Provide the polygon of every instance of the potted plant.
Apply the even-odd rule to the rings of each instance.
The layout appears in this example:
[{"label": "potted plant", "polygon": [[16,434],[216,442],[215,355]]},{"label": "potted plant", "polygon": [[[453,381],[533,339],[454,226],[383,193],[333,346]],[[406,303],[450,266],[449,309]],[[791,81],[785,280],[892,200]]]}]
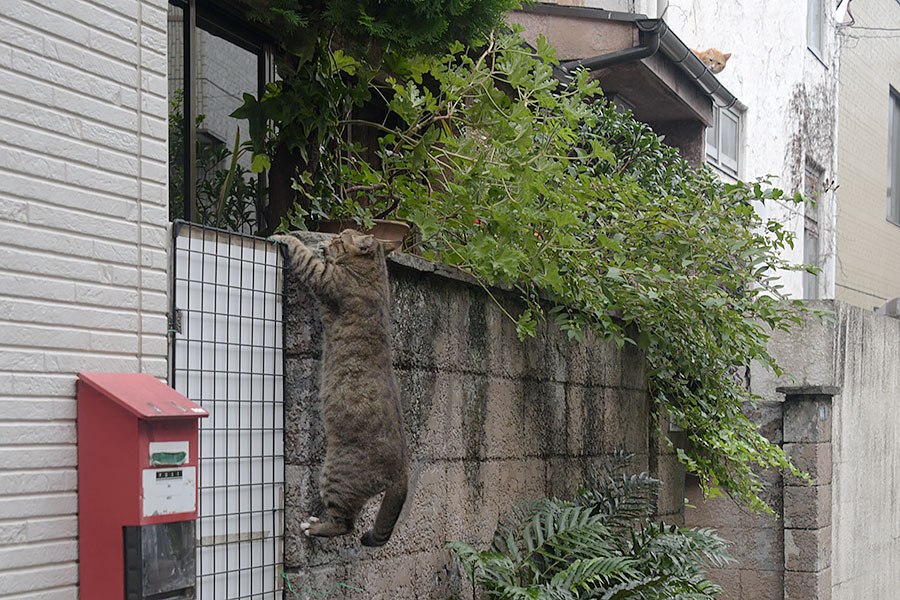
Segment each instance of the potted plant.
[{"label": "potted plant", "polygon": [[[307,0],[242,0],[248,16],[270,30],[277,44],[277,67],[280,80],[269,84],[261,99],[245,94],[244,103],[231,116],[249,121],[250,138],[245,147],[253,152],[252,171],[268,173],[268,203],[260,210],[266,223],[260,223],[260,235],[268,235],[278,228],[311,228],[325,220],[350,221],[370,228],[376,219],[396,217],[401,200],[388,178],[378,178],[376,137],[367,128],[378,121],[365,114],[369,109],[383,110],[389,98],[377,94],[376,87],[390,90],[384,74],[402,70],[419,56],[442,51],[454,40],[467,41],[500,25],[504,14],[519,4],[518,0],[470,0],[462,10],[456,3],[418,0],[328,0],[320,3]],[[359,134],[362,128],[368,143],[362,145]],[[365,118],[356,119],[361,110]]]}]

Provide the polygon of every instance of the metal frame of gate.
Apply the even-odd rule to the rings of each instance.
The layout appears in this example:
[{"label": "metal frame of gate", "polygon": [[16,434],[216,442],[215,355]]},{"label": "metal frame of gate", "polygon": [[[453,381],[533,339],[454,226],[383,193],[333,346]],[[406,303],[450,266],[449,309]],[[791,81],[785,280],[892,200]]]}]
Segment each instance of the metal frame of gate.
[{"label": "metal frame of gate", "polygon": [[283,425],[283,344],[281,256],[275,247],[260,238],[177,221],[173,223],[172,288],[170,336],[170,385],[211,412],[209,418],[201,420],[199,458],[199,516],[197,526],[197,597],[203,600],[278,599],[282,597],[284,489]]}]

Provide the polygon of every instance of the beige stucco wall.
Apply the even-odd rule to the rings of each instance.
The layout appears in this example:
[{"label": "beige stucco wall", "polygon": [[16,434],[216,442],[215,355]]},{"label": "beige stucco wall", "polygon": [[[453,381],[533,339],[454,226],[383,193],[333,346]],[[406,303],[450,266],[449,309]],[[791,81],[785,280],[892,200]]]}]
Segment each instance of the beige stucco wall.
[{"label": "beige stucco wall", "polygon": [[884,31],[863,30],[858,27],[900,28],[900,4],[894,0],[855,0],[851,6],[857,24],[840,32],[841,52],[839,131],[837,249],[839,260],[836,267],[836,298],[868,309],[900,294],[900,227],[887,221],[886,199],[889,131],[890,86],[900,90],[900,40]]}]

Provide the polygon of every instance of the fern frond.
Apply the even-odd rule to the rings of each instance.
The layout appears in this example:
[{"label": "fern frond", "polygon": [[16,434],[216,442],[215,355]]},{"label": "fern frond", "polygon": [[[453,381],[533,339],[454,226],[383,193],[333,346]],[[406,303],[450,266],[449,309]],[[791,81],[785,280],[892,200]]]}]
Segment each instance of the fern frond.
[{"label": "fern frond", "polygon": [[619,556],[612,556],[603,558],[579,559],[574,562],[566,569],[555,574],[549,583],[553,585],[574,591],[579,590],[590,590],[609,583],[614,580],[622,580],[637,575],[632,566],[635,562],[627,557]]},{"label": "fern frond", "polygon": [[618,451],[611,456],[601,459],[600,465],[592,467],[587,476],[587,480],[579,490],[575,500],[579,504],[592,507],[607,516],[610,527],[628,527],[635,521],[649,518],[655,511],[661,482],[646,473],[627,475],[621,472],[631,464],[633,454]]},{"label": "fern frond", "polygon": [[[600,600],[629,600],[646,597],[647,592],[655,592],[659,590],[662,584],[663,578],[650,576],[640,576],[612,586],[605,590],[601,590],[599,594],[592,595],[592,598],[597,598]],[[661,597],[659,596],[650,596],[653,597]]]},{"label": "fern frond", "polygon": [[518,544],[524,530],[536,515],[543,511],[552,510],[553,506],[565,504],[557,499],[543,499],[538,501],[521,501],[515,504],[512,510],[500,518],[492,543],[492,550],[505,553],[514,560],[519,561],[521,556]]},{"label": "fern frond", "polygon": [[711,529],[686,529],[647,520],[654,512],[660,482],[646,474],[620,475],[614,472],[629,465],[631,456],[620,452],[605,460],[593,473],[572,502],[554,498],[518,504],[500,520],[489,551],[479,552],[467,544],[454,543],[447,546],[459,559],[474,583],[484,589],[480,599],[503,600],[714,600],[722,590],[704,577],[707,564],[719,567],[733,561],[727,551],[727,543]]},{"label": "fern frond", "polygon": [[490,597],[506,600],[515,600],[519,599],[528,600],[578,600],[578,597],[566,589],[547,585],[532,585],[527,587],[519,586],[506,586],[498,590]]},{"label": "fern frond", "polygon": [[499,586],[514,586],[516,577],[516,568],[511,559],[502,553],[487,551],[480,552],[470,545],[462,542],[449,542],[445,547],[453,553],[459,560],[469,579],[479,582],[489,581]]},{"label": "fern frond", "polygon": [[544,576],[550,575],[574,560],[581,558],[591,558],[610,554],[611,548],[609,541],[609,532],[602,522],[602,515],[595,514],[590,507],[570,507],[548,506],[546,510],[535,515],[529,525],[524,528],[522,534],[525,550],[522,554],[522,563],[534,565],[535,575]]}]

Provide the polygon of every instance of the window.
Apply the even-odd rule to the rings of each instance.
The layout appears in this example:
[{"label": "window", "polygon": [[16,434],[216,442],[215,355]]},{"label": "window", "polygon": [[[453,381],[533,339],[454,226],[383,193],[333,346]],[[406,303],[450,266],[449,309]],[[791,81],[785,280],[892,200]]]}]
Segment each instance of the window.
[{"label": "window", "polygon": [[[807,164],[804,175],[804,197],[806,201],[804,207],[803,263],[817,267],[821,267],[819,240],[819,201],[822,194],[824,170],[812,164]],[[803,298],[808,299],[815,299],[819,297],[818,275],[803,271]]]},{"label": "window", "polygon": [[807,29],[807,43],[808,47],[816,56],[821,58],[823,55],[822,49],[824,36],[824,26],[825,4],[823,0],[808,0]]},{"label": "window", "polygon": [[244,233],[251,233],[259,228],[263,186],[259,176],[250,172],[250,155],[239,151],[230,185],[220,206],[220,195],[230,171],[236,136],[243,142],[248,140],[246,124],[228,116],[243,103],[244,92],[259,97],[265,85],[268,64],[262,38],[243,20],[233,17],[218,5],[214,8],[200,0],[171,0],[168,9],[169,83],[169,195],[170,217]]},{"label": "window", "polygon": [[890,87],[889,143],[888,154],[887,210],[887,220],[900,226],[900,93]]},{"label": "window", "polygon": [[738,177],[740,158],[741,136],[741,113],[733,108],[723,108],[714,105],[713,125],[707,129],[706,151],[707,163],[734,177]]}]

